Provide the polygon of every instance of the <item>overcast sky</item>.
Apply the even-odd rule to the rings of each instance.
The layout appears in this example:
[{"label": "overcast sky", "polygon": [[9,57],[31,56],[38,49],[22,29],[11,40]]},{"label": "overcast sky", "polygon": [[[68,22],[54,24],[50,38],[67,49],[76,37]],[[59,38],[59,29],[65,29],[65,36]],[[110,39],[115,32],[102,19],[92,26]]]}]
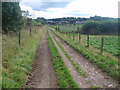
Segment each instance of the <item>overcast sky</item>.
[{"label": "overcast sky", "polygon": [[118,1],[120,0],[23,0],[20,2],[20,6],[22,10],[27,10],[32,14],[32,18],[43,17],[47,19],[53,18],[70,17],[88,17],[98,15],[98,16],[109,17],[113,17],[117,18],[118,16]]}]

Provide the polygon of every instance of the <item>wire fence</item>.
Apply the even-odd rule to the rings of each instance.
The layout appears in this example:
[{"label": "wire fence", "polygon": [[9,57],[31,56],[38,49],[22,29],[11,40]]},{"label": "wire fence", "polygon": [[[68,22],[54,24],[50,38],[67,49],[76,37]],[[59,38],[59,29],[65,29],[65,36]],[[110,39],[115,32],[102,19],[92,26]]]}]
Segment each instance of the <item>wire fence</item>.
[{"label": "wire fence", "polygon": [[120,47],[118,45],[118,37],[120,36],[114,35],[96,35],[92,34],[94,35],[88,34],[86,35],[81,33],[80,27],[76,26],[78,27],[72,26],[74,27],[70,26],[68,27],[67,25],[66,27],[64,26],[65,27],[60,26],[58,27],[54,26],[50,26],[53,28],[57,31],[61,33],[67,37],[65,38],[72,39],[74,41],[76,41],[80,43],[80,44],[85,46],[86,48],[93,47],[99,50],[100,54],[103,54],[103,52],[107,52],[110,53],[115,56],[119,56],[120,51],[119,53]]},{"label": "wire fence", "polygon": [[6,57],[11,57],[9,58],[16,56],[14,55],[18,54],[19,49],[25,49],[23,48],[27,42],[31,39],[33,35],[37,34],[38,32],[42,27],[43,26],[33,26],[31,27],[27,26],[25,27],[21,30],[16,32],[4,34],[2,34],[2,54],[3,60],[6,60]]}]

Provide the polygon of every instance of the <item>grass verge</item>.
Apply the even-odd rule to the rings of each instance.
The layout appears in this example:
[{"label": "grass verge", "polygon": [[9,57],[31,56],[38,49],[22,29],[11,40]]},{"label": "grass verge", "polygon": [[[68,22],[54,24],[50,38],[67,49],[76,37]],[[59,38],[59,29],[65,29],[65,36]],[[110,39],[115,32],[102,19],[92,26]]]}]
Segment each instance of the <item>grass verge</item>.
[{"label": "grass verge", "polygon": [[[40,42],[43,30],[36,31],[38,32],[36,33],[32,32],[32,37],[29,36],[29,32],[28,30],[24,30],[20,33],[25,36],[24,39],[24,40],[22,40],[21,46],[19,46],[17,41],[12,41],[13,40],[14,40],[18,37],[16,36],[11,36],[5,35],[5,38],[3,35],[4,40],[3,38],[3,58],[2,75],[2,88],[20,88],[25,84],[26,76],[29,71],[31,68],[32,61],[34,58],[36,51],[37,48]],[[11,40],[12,42],[10,43]],[[21,38],[23,39],[23,37]]]},{"label": "grass verge", "polygon": [[71,76],[69,71],[66,66],[65,66],[61,56],[60,55],[57,49],[52,40],[52,39],[49,34],[47,30],[47,38],[50,52],[53,63],[54,68],[55,72],[57,78],[58,88],[78,88],[77,84],[74,82],[72,76]]},{"label": "grass verge", "polygon": [[87,74],[74,62],[71,58],[71,57],[64,49],[58,42],[54,37],[53,37],[56,42],[61,49],[64,53],[65,55],[71,63],[72,65],[79,74],[84,77],[87,77]]},{"label": "grass verge", "polygon": [[51,28],[52,31],[60,38],[64,41],[70,46],[76,50],[77,52],[81,53],[84,57],[89,58],[87,59],[94,63],[102,69],[100,70],[103,70],[110,76],[116,79],[117,81],[120,77],[118,70],[119,70],[118,65],[118,61],[112,59],[108,57],[101,55],[98,54],[90,50],[88,49],[90,48],[85,48],[84,46],[80,45],[81,44],[77,42],[69,39],[64,36],[62,36],[64,35],[60,33],[55,31],[55,30]]}]

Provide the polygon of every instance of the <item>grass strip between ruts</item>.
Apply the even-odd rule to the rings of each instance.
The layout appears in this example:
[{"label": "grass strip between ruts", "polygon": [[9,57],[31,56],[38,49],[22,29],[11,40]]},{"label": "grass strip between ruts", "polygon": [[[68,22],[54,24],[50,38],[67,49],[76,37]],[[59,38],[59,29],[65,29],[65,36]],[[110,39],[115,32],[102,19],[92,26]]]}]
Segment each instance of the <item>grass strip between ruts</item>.
[{"label": "grass strip between ruts", "polygon": [[71,77],[70,72],[65,65],[62,59],[62,58],[59,53],[57,49],[52,40],[52,39],[49,34],[47,30],[47,38],[50,52],[53,63],[54,68],[57,80],[58,88],[78,88],[77,84],[74,82],[72,76]]},{"label": "grass strip between ruts", "polygon": [[84,77],[87,77],[87,74],[82,70],[81,69],[71,58],[71,57],[64,49],[58,42],[58,41],[53,37],[56,42],[61,49],[64,53],[65,55],[71,63],[72,65],[79,74]]}]

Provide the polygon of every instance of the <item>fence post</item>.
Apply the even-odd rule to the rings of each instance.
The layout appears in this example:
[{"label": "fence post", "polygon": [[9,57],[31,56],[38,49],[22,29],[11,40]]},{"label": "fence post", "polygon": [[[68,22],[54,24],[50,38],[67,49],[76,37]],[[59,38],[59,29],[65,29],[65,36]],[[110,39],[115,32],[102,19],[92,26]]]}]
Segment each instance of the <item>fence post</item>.
[{"label": "fence post", "polygon": [[87,47],[89,47],[89,33],[87,36]]},{"label": "fence post", "polygon": [[79,31],[79,43],[81,40],[81,35]]},{"label": "fence post", "polygon": [[59,25],[58,27],[58,33],[59,31]]},{"label": "fence post", "polygon": [[21,33],[19,29],[19,47],[21,44]]},{"label": "fence post", "polygon": [[57,32],[57,28],[56,26],[56,30]]},{"label": "fence post", "polygon": [[31,36],[31,30],[32,32],[31,27],[31,22],[30,25],[30,38]]},{"label": "fence post", "polygon": [[73,33],[73,41],[74,39],[74,31],[72,31]]},{"label": "fence post", "polygon": [[78,30],[79,38],[79,43],[81,40],[80,29],[78,26]]},{"label": "fence post", "polygon": [[104,38],[102,36],[101,41],[101,49],[100,54],[102,55],[103,54],[103,50],[104,42]]},{"label": "fence post", "polygon": [[67,36],[67,30],[66,32],[66,38]]},{"label": "fence post", "polygon": [[36,31],[37,33],[37,29],[38,29],[36,24]]},{"label": "fence post", "polygon": [[37,32],[38,30],[38,25],[37,27]]},{"label": "fence post", "polygon": [[70,37],[70,30],[69,32],[69,39]]}]

